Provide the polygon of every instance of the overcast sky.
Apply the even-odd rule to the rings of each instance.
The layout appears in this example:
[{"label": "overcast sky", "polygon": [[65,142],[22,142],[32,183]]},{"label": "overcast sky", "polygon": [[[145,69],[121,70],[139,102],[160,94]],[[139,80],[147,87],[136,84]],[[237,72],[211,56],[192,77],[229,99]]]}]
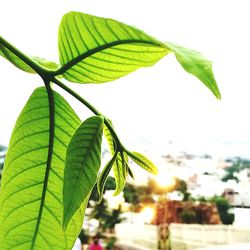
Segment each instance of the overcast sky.
[{"label": "overcast sky", "polygon": [[[99,85],[85,85],[71,84],[71,86],[107,116],[111,118],[121,138],[130,149],[153,150],[163,153],[176,147],[184,148],[205,153],[209,151],[221,153],[228,149],[231,154],[250,153],[250,78],[249,74],[250,42],[249,29],[250,19],[248,1],[238,0],[191,0],[187,1],[149,0],[45,0],[41,1],[27,0],[18,1],[8,0],[1,4],[0,13],[0,35],[28,54],[42,57],[57,61],[57,30],[62,15],[72,10],[76,10],[95,15],[113,18],[137,27],[162,40],[176,43],[200,51],[208,58],[213,61],[214,74],[222,94],[222,100],[218,101],[198,80],[185,72],[178,64],[173,55],[169,55],[151,68],[141,69],[126,77],[110,83]],[[15,68],[0,57],[0,144],[8,144],[11,132],[18,114],[35,87],[42,85],[41,81],[38,77],[23,72]],[[78,111],[79,115],[83,118],[91,114],[75,102],[71,103]]]}]

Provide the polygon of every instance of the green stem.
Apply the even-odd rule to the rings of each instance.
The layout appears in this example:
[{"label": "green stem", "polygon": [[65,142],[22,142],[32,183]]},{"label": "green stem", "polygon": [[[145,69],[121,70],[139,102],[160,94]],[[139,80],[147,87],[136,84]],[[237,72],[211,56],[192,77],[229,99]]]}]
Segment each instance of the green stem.
[{"label": "green stem", "polygon": [[56,78],[55,78],[51,81],[53,82],[57,85],[63,89],[78,100],[79,101],[87,107],[96,115],[104,117],[101,113],[102,112],[100,112],[88,102],[83,98],[79,95],[66,85],[60,81]]},{"label": "green stem", "polygon": [[107,118],[99,111],[86,100],[63,83],[59,80],[56,78],[55,78],[51,81],[53,82],[74,97],[83,104],[91,110],[95,115],[102,116],[104,119],[104,123],[107,127],[112,135],[117,144],[117,146],[121,149],[122,149],[126,150],[124,146],[122,144],[113,127]]},{"label": "green stem", "polygon": [[[1,45],[5,48],[6,48],[11,51],[11,52],[25,63],[38,74],[39,74],[43,79],[46,75],[48,79],[48,76],[52,73],[41,66],[41,65],[36,62],[31,58],[20,51],[11,44],[6,40],[2,37],[0,35],[0,47]],[[4,51],[3,49],[3,52],[5,55]],[[6,54],[5,56],[7,57]]]},{"label": "green stem", "polygon": [[[0,48],[2,46],[10,51],[21,60],[25,63],[38,74],[41,76],[41,77],[46,83],[53,82],[60,87],[70,94],[78,100],[88,108],[96,115],[101,116],[104,118],[104,122],[105,124],[108,128],[113,137],[116,142],[118,148],[126,150],[125,149],[125,148],[122,144],[113,127],[107,118],[103,115],[93,106],[83,98],[56,78],[55,76],[66,68],[68,68],[66,66],[56,71],[50,71],[43,67],[38,63],[31,58],[20,51],[2,37],[0,35]],[[3,49],[3,51],[1,51],[5,54]],[[69,66],[68,63],[67,66]]]}]

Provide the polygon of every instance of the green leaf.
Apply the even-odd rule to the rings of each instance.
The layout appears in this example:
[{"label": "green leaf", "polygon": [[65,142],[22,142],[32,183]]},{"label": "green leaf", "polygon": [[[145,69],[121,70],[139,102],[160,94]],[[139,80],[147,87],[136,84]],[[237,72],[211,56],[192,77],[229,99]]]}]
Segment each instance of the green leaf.
[{"label": "green leaf", "polygon": [[63,229],[67,228],[68,225],[71,220],[72,216],[78,211],[81,205],[85,201],[87,197],[90,193],[97,180],[97,175],[100,167],[101,161],[101,146],[102,142],[103,126],[104,122],[102,117],[97,116],[93,116],[82,123],[72,138],[70,142],[67,150],[67,154],[65,170],[64,181],[63,196],[64,208]]},{"label": "green leaf", "polygon": [[98,83],[109,82],[132,72],[139,68],[153,65],[159,60],[170,52],[174,52],[177,59],[184,69],[198,78],[210,89],[217,98],[220,98],[220,93],[212,71],[212,64],[201,53],[170,43],[163,43],[135,28],[111,19],[102,18],[86,14],[75,12],[71,12],[63,16],[59,30],[59,54],[62,67],[58,70],[57,74],[62,74],[64,78],[72,82],[85,83]]},{"label": "green leaf", "polygon": [[48,70],[54,71],[58,69],[61,66],[56,63],[43,58],[37,57],[33,57],[35,56],[31,57],[31,59],[32,59],[37,63]]},{"label": "green leaf", "polygon": [[[124,152],[119,152],[121,151],[117,152],[117,156],[113,164],[113,170],[116,183],[116,189],[114,193],[114,195],[118,195],[123,189],[125,185],[129,169],[128,164],[128,158],[126,153]],[[114,156],[117,149],[115,142],[112,135],[107,127],[108,126],[104,126],[104,134],[108,143],[112,156]],[[110,121],[109,122],[112,126],[112,122]]]},{"label": "green leaf", "polygon": [[115,162],[117,155],[118,154],[114,154],[113,156],[107,163],[98,177],[97,182],[97,189],[99,196],[99,203],[102,199],[102,198],[104,190],[105,184],[106,182],[113,165]]},{"label": "green leaf", "polygon": [[[86,205],[81,207],[82,210],[74,218],[66,234],[62,229],[63,209],[63,178],[67,146],[73,134],[81,122],[77,116],[66,101],[60,95],[53,91],[50,95],[50,100],[53,100],[54,105],[49,104],[48,99],[48,95],[45,88],[41,87],[34,91],[18,118],[14,128],[6,158],[1,187],[0,196],[0,243],[1,249],[18,249],[22,250],[31,249],[71,249],[82,225],[83,213]],[[52,131],[50,134],[50,127]]]},{"label": "green leaf", "polygon": [[119,195],[124,188],[126,183],[126,179],[128,174],[128,158],[126,153],[124,152],[118,152],[117,157],[113,166],[113,170],[116,183],[116,189],[114,193],[114,196]]},{"label": "green leaf", "polygon": [[[30,66],[21,59],[18,57],[11,51],[5,47],[0,43],[0,56],[4,57],[6,59],[18,68],[28,73],[36,73]],[[43,58],[35,57],[30,57],[30,59],[44,68],[52,71],[57,70],[59,67],[59,65],[58,65],[54,62],[49,61]]]},{"label": "green leaf", "polygon": [[201,53],[190,49],[184,48],[178,45],[171,43],[166,43],[167,47],[173,51],[176,57],[176,58],[183,68],[189,73],[195,76],[207,86],[218,99],[220,99],[221,95],[212,71],[212,65],[211,61],[207,60]]},{"label": "green leaf", "polygon": [[169,49],[162,43],[137,29],[117,21],[76,12],[71,12],[63,16],[59,30],[59,54],[62,67],[58,72],[69,81],[83,83],[101,83],[111,81],[128,74],[141,67],[151,66],[168,53]]},{"label": "green leaf", "polygon": [[158,172],[157,168],[147,157],[142,154],[137,152],[133,152],[127,151],[128,156],[136,163],[145,170],[153,174],[157,174]]},{"label": "green leaf", "polygon": [[[114,140],[112,135],[109,130],[107,126],[105,124],[104,129],[104,134],[106,139],[109,146],[110,151],[113,157],[114,153],[115,155],[116,149],[116,145],[115,140]],[[109,119],[109,123],[112,125],[110,126],[113,126],[111,121]]]}]

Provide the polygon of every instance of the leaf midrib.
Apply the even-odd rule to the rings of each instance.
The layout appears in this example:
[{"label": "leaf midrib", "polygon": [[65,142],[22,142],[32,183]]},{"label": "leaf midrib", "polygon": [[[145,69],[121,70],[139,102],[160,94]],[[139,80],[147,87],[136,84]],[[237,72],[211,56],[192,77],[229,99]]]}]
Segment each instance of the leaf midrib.
[{"label": "leaf midrib", "polygon": [[[97,140],[98,140],[98,138],[102,129],[102,125],[100,124],[99,123],[99,127],[91,140],[91,144],[90,142],[91,147],[88,148],[84,155],[83,157],[82,155],[82,159],[87,159],[91,152],[91,151],[95,144],[94,142]],[[66,228],[65,222],[66,220],[69,216],[69,212],[72,207],[72,203],[71,205],[67,210],[63,224],[64,227]],[[80,175],[78,175],[76,183],[80,183],[79,182]],[[76,195],[76,191],[75,191],[72,196],[74,198]],[[84,171],[87,176],[88,176],[84,170],[83,168],[82,171]]]},{"label": "leaf midrib", "polygon": [[[119,155],[122,159],[121,153],[120,151],[115,161],[115,165],[117,170],[116,172],[118,176],[119,181],[117,182],[116,183],[119,188],[114,192],[116,193],[118,189],[120,193],[121,188],[122,190],[121,185],[122,187],[121,183],[122,184],[120,181],[122,176],[123,180],[124,178],[124,177],[122,173],[121,173],[123,166],[122,161],[123,160],[119,158]],[[115,172],[115,167],[114,170]]]},{"label": "leaf midrib", "polygon": [[37,237],[38,234],[41,221],[44,207],[48,183],[52,160],[53,150],[54,141],[55,129],[55,115],[54,117],[55,111],[55,105],[53,92],[52,90],[49,82],[45,82],[45,85],[48,98],[49,112],[49,117],[50,121],[49,126],[50,130],[49,135],[49,141],[47,159],[46,169],[45,172],[43,189],[42,193],[40,206],[38,214],[36,226],[32,241],[31,250],[35,249],[34,248]]},{"label": "leaf midrib", "polygon": [[163,45],[165,44],[162,44],[151,41],[143,40],[145,41],[134,39],[125,39],[127,40],[123,40],[115,41],[101,45],[92,49],[91,49],[84,53],[74,58],[62,66],[61,68],[54,72],[54,74],[55,76],[63,74],[72,67],[78,63],[94,54],[102,51],[103,50],[110,48],[114,46],[125,44],[130,44],[134,43],[145,44],[162,47],[168,49]]}]

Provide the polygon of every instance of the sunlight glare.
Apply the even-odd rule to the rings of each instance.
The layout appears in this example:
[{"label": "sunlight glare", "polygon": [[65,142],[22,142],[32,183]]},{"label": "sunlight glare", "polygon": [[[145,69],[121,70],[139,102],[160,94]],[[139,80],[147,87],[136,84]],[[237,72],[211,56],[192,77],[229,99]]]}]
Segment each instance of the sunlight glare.
[{"label": "sunlight glare", "polygon": [[166,172],[159,172],[157,176],[156,177],[157,184],[161,187],[166,188],[170,188],[174,186],[175,184],[175,179],[174,177],[169,175],[169,173],[165,171]]},{"label": "sunlight glare", "polygon": [[140,218],[142,222],[147,224],[151,223],[153,218],[154,218],[155,214],[155,212],[154,208],[150,207],[144,207],[140,213]]}]

